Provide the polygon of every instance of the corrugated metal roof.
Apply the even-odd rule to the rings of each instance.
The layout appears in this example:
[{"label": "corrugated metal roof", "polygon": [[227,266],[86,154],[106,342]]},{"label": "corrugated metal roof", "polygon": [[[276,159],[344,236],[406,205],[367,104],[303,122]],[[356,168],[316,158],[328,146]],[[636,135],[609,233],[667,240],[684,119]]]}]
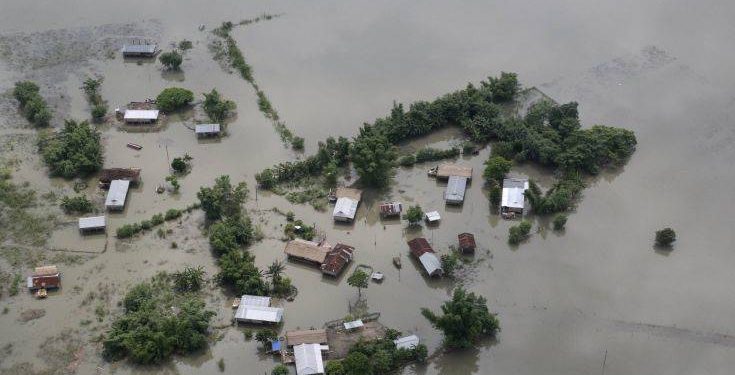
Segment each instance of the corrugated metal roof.
[{"label": "corrugated metal roof", "polygon": [[139,53],[148,54],[154,54],[157,48],[157,45],[153,44],[124,44],[122,50],[123,54],[141,54]]},{"label": "corrugated metal roof", "polygon": [[109,208],[123,208],[125,205],[126,198],[129,187],[130,181],[124,180],[113,180],[110,184],[106,199],[105,206]]},{"label": "corrugated metal roof", "polygon": [[124,120],[128,121],[141,120],[157,120],[159,116],[159,110],[135,110],[129,109],[125,111]]},{"label": "corrugated metal roof", "polygon": [[407,336],[399,338],[393,341],[397,348],[400,349],[413,349],[417,346],[419,345],[420,340],[418,336],[414,335],[409,335],[411,336]]},{"label": "corrugated metal roof", "polygon": [[501,200],[501,207],[507,207],[520,209],[524,208],[525,199],[524,192],[529,188],[529,184],[527,180],[517,179],[504,179]]},{"label": "corrugated metal roof", "polygon": [[79,218],[79,229],[94,229],[105,228],[106,225],[105,216],[97,216],[93,217],[89,217]]},{"label": "corrugated metal roof", "polygon": [[262,322],[277,323],[282,320],[283,313],[283,309],[281,308],[263,306],[249,305],[244,305],[241,303],[235,314],[235,318],[240,321],[251,321]]},{"label": "corrugated metal roof", "polygon": [[345,329],[349,330],[359,328],[364,326],[364,324],[362,320],[354,320],[356,321],[346,322],[343,324]]},{"label": "corrugated metal roof", "polygon": [[449,203],[463,203],[467,182],[467,177],[453,176],[449,176],[448,182],[446,190],[444,196],[445,200]]},{"label": "corrugated metal roof", "polygon": [[318,344],[303,344],[294,346],[294,356],[297,374],[297,375],[301,375],[324,374],[324,369],[321,351],[321,346]]},{"label": "corrugated metal roof", "polygon": [[357,208],[359,201],[346,197],[342,197],[337,199],[333,213],[333,218],[338,220],[342,219],[346,219],[353,220],[356,214]]},{"label": "corrugated metal roof", "polygon": [[443,271],[440,260],[434,253],[426,252],[419,257],[419,260],[425,269],[428,275],[433,276],[438,275],[442,275]]},{"label": "corrugated metal roof", "polygon": [[240,300],[240,304],[252,306],[262,306],[266,307],[270,306],[271,298],[266,296],[243,295]]},{"label": "corrugated metal roof", "polygon": [[402,204],[399,202],[385,202],[387,203],[382,203],[379,207],[381,214],[386,215],[396,215],[401,213],[402,209]]},{"label": "corrugated metal roof", "polygon": [[433,211],[425,213],[425,218],[430,222],[435,222],[440,220],[441,218],[439,213],[437,212],[439,211]]},{"label": "corrugated metal roof", "polygon": [[220,124],[197,124],[195,127],[195,133],[198,134],[219,133],[220,131]]}]

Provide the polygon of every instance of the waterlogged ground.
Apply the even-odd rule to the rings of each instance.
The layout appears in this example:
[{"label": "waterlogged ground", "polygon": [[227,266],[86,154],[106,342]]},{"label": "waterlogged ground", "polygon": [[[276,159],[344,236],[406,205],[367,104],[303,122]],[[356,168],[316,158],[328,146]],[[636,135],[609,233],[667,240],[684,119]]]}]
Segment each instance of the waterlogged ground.
[{"label": "waterlogged ground", "polygon": [[[200,93],[216,88],[239,106],[221,141],[198,141],[187,127],[204,115],[195,111],[167,118],[156,132],[128,132],[114,125],[102,126],[107,166],[142,166],[143,184],[131,192],[125,213],[109,215],[110,230],[195,201],[196,190],[223,173],[254,186],[254,173],[271,164],[301,156],[284,147],[269,121],[258,111],[254,90],[237,75],[225,73],[208,51],[209,31],[223,20],[236,21],[266,13],[284,16],[232,31],[254,71],[259,84],[293,132],[306,138],[306,154],[313,152],[317,141],[331,135],[353,136],[360,124],[386,114],[393,102],[429,99],[503,70],[518,72],[525,86],[537,86],[560,102],[578,100],[584,124],[601,123],[635,129],[640,147],[625,168],[592,179],[564,234],[553,233],[537,220],[531,240],[514,249],[505,244],[509,223],[491,214],[479,174],[489,149],[462,161],[476,170],[463,207],[447,209],[442,202],[443,186],[425,176],[426,165],[398,171],[390,189],[367,192],[354,226],[333,225],[328,214],[261,192],[246,205],[266,237],[252,248],[261,267],[283,257],[281,235],[284,217],[270,209],[291,210],[326,233],[329,242],[346,242],[357,247],[357,260],[387,274],[385,282],[363,291],[371,311],[380,311],[383,324],[420,335],[434,354],[428,365],[406,367],[405,374],[729,374],[735,366],[735,303],[731,212],[735,202],[727,189],[735,182],[732,73],[732,3],[720,1],[695,7],[685,2],[641,4],[637,2],[540,1],[535,4],[469,1],[461,3],[373,1],[347,4],[339,1],[212,2],[179,1],[175,3],[1,0],[0,5],[0,157],[12,166],[15,181],[38,192],[31,234],[4,236],[0,271],[8,277],[39,262],[55,262],[62,268],[64,288],[40,302],[24,292],[10,297],[6,286],[0,298],[0,373],[27,374],[216,374],[221,357],[227,374],[264,373],[274,367],[274,359],[259,353],[255,341],[246,341],[241,329],[229,327],[229,297],[213,286],[206,301],[218,314],[210,350],[151,369],[101,361],[97,339],[120,309],[116,306],[126,288],[160,271],[202,264],[210,275],[217,271],[201,230],[204,218],[197,210],[163,226],[163,237],[154,230],[127,242],[104,236],[81,239],[75,230],[75,219],[59,211],[53,198],[72,193],[73,182],[49,178],[35,151],[35,133],[18,114],[8,91],[18,79],[35,79],[54,111],[56,127],[67,117],[87,119],[89,111],[79,86],[86,75],[104,75],[101,94],[111,107],[157,95],[162,88],[175,85]],[[500,318],[502,330],[496,340],[479,343],[475,349],[450,353],[437,352],[442,338],[419,314],[420,307],[437,308],[449,295],[453,282],[425,280],[407,256],[406,240],[422,234],[445,251],[461,231],[473,231],[481,248],[460,273],[460,283],[485,296]],[[344,279],[330,280],[311,267],[289,263],[286,272],[301,292],[294,302],[287,302],[284,329],[316,327],[345,314],[357,295]],[[121,41],[132,36],[158,40],[164,46],[188,38],[195,47],[186,53],[182,73],[163,73],[157,63],[122,60],[116,51]],[[408,231],[397,221],[379,221],[375,204],[387,198],[439,210],[443,218],[439,227]],[[186,153],[194,157],[192,173],[183,178],[180,195],[154,193],[167,173],[167,159]],[[680,238],[671,253],[652,249],[653,232],[663,226],[674,226]],[[461,133],[450,129],[405,146],[409,150],[426,144],[443,147],[461,141]],[[549,175],[530,166],[519,166],[513,171],[548,183]],[[400,272],[389,263],[401,254],[405,265]],[[124,147],[128,141],[145,147],[137,152]],[[92,186],[85,192],[101,201],[103,197]]]}]

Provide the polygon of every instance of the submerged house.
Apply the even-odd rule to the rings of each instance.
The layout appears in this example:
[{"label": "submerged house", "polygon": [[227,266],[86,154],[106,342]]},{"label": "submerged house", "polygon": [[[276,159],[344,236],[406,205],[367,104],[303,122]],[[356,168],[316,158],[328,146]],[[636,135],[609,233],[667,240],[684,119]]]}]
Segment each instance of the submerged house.
[{"label": "submerged house", "polygon": [[443,270],[439,259],[428,242],[425,238],[416,238],[407,242],[411,253],[416,258],[417,258],[422,265],[429,276],[439,276],[443,275]]},{"label": "submerged house", "polygon": [[333,217],[335,221],[350,222],[354,220],[361,197],[362,193],[361,190],[341,187],[336,189],[336,198],[337,198],[333,212]]},{"label": "submerged house", "polygon": [[469,233],[462,233],[458,235],[459,249],[462,253],[474,253],[476,248],[476,244],[475,239],[473,234]]},{"label": "submerged house", "polygon": [[31,290],[59,288],[61,285],[59,269],[54,265],[46,266],[36,267],[32,275],[27,278],[27,287]]},{"label": "submerged house", "polygon": [[303,330],[287,331],[285,335],[286,341],[287,346],[291,347],[303,344],[325,344],[328,342],[326,330],[324,329],[313,329],[309,330]]},{"label": "submerged house", "polygon": [[101,170],[99,178],[100,187],[105,188],[109,187],[111,181],[116,180],[125,180],[130,181],[131,185],[139,184],[140,180],[141,168],[107,168]]},{"label": "submerged house", "polygon": [[328,350],[328,346],[326,346],[314,343],[308,344],[301,344],[293,347],[295,367],[297,375],[301,375],[324,374],[324,367],[322,355],[322,350]]},{"label": "submerged house", "polygon": [[509,178],[503,180],[503,186],[501,200],[501,213],[516,213],[523,214],[525,202],[525,191],[529,188],[529,184],[528,180],[522,179]]},{"label": "submerged house", "polygon": [[436,167],[436,172],[435,176],[440,179],[447,179],[451,177],[451,176],[464,177],[467,179],[472,179],[472,167],[462,166],[457,164],[451,163],[442,163]]},{"label": "submerged house", "polygon": [[133,109],[125,110],[123,118],[125,122],[129,124],[149,124],[154,123],[158,120],[159,114],[159,110],[148,109],[146,110]]},{"label": "submerged house", "polygon": [[195,133],[197,137],[205,137],[216,136],[220,134],[221,129],[220,124],[197,124],[195,127]]},{"label": "submerged house", "polygon": [[379,205],[380,216],[384,218],[388,217],[399,216],[402,211],[402,204],[399,202],[386,202]]},{"label": "submerged house", "polygon": [[151,57],[155,56],[158,51],[157,44],[148,44],[143,41],[132,41],[134,42],[124,44],[121,50],[124,57]]},{"label": "submerged house", "polygon": [[448,179],[448,183],[444,194],[444,198],[447,204],[463,204],[468,178],[464,177],[456,176],[450,176]]},{"label": "submerged house", "polygon": [[322,273],[330,276],[337,277],[351,261],[353,259],[354,247],[340,243],[337,243],[332,249],[328,251],[324,260],[320,267]]},{"label": "submerged house", "polygon": [[397,349],[405,349],[410,350],[414,349],[419,345],[420,341],[419,336],[414,335],[407,336],[401,337],[393,341]]},{"label": "submerged house", "polygon": [[270,306],[271,298],[269,297],[248,295],[243,295],[240,301],[240,303],[235,313],[235,319],[237,322],[250,323],[264,323],[268,324],[281,323],[283,316],[283,308],[272,307]]},{"label": "submerged house", "polygon": [[311,241],[300,239],[295,239],[288,242],[283,250],[287,254],[288,258],[314,264],[321,265],[324,263],[328,253],[331,249],[329,246]]},{"label": "submerged house", "polygon": [[106,197],[105,206],[107,210],[114,211],[120,211],[124,209],[126,201],[126,199],[130,184],[130,181],[126,180],[112,180],[110,183],[108,192]]},{"label": "submerged house", "polygon": [[82,234],[97,231],[104,231],[106,227],[106,221],[105,216],[97,216],[93,217],[83,217],[78,219],[79,230]]}]

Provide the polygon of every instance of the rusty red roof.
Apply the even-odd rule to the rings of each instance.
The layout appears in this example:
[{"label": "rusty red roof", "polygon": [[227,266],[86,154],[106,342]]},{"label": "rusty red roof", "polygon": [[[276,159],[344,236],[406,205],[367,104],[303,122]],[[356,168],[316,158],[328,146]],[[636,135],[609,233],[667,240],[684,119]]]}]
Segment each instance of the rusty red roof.
[{"label": "rusty red roof", "polygon": [[476,247],[476,243],[474,237],[474,235],[470,233],[462,233],[458,235],[459,245],[460,249],[473,249],[473,251]]},{"label": "rusty red roof", "polygon": [[428,242],[425,238],[416,238],[407,242],[411,252],[417,258],[427,252],[432,253],[434,252],[432,248]]},{"label": "rusty red roof", "polygon": [[354,249],[354,247],[345,244],[337,243],[327,254],[323,263],[320,267],[323,273],[335,276],[339,275],[348,263],[352,260]]}]

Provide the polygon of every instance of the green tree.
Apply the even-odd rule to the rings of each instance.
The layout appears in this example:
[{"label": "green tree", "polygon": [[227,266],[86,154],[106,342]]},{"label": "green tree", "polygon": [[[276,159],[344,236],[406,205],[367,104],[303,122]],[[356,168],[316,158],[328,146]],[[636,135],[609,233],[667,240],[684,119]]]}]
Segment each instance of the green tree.
[{"label": "green tree", "polygon": [[72,197],[68,196],[62,197],[61,208],[67,213],[88,213],[94,211],[94,205],[86,196],[82,195]]},{"label": "green tree", "polygon": [[456,251],[451,251],[447,254],[443,254],[440,258],[442,268],[444,275],[450,278],[454,276],[454,271],[458,268],[460,259]]},{"label": "green tree", "polygon": [[219,282],[226,286],[230,287],[238,295],[248,294],[253,295],[266,295],[268,291],[267,283],[263,280],[261,272],[254,264],[254,257],[250,254],[240,249],[223,254],[217,261],[220,271],[216,277]]},{"label": "green tree", "polygon": [[175,157],[177,158],[174,158],[171,164],[171,166],[174,171],[178,173],[182,173],[186,172],[188,168],[188,164],[187,163],[184,159],[180,157]]},{"label": "green tree", "polygon": [[500,184],[496,181],[492,181],[490,184],[489,198],[491,205],[495,208],[496,208],[501,204],[502,196],[502,189]]},{"label": "green tree", "polygon": [[560,231],[564,229],[568,218],[566,214],[558,214],[556,215],[555,215],[552,221],[553,229],[557,231]]},{"label": "green tree", "polygon": [[295,150],[299,150],[300,151],[304,149],[304,143],[305,141],[303,137],[301,137],[295,136],[291,141],[292,148]]},{"label": "green tree", "polygon": [[25,118],[35,126],[40,127],[47,126],[51,118],[51,113],[44,99],[40,96],[38,85],[30,81],[16,82],[13,92],[13,96],[19,101],[22,112]]},{"label": "green tree", "polygon": [[338,173],[338,166],[333,162],[329,162],[324,169],[323,173],[325,177],[325,182],[326,186],[332,188],[337,185]]},{"label": "green tree", "polygon": [[175,50],[163,53],[159,56],[159,60],[166,69],[175,70],[179,70],[180,66],[183,61],[182,55]]},{"label": "green tree", "polygon": [[341,361],[337,360],[331,360],[329,361],[328,361],[325,367],[325,375],[346,375],[345,370],[343,366]]},{"label": "green tree", "polygon": [[169,175],[164,179],[172,185],[173,190],[175,193],[179,191],[180,189],[180,183],[178,182],[178,178],[174,175]]},{"label": "green tree", "polygon": [[485,169],[483,175],[486,180],[490,183],[494,183],[501,184],[507,173],[510,172],[512,166],[512,162],[502,157],[498,156],[493,156],[488,159],[485,163]]},{"label": "green tree", "polygon": [[16,82],[13,92],[14,97],[18,100],[22,108],[26,103],[35,97],[39,94],[40,89],[38,85],[31,81],[22,81],[20,82]]},{"label": "green tree", "polygon": [[182,88],[174,87],[163,89],[156,99],[156,104],[159,109],[166,112],[171,112],[185,107],[191,103],[194,99],[192,91]]},{"label": "green tree", "polygon": [[365,272],[358,268],[347,280],[348,284],[349,285],[358,289],[358,296],[361,297],[361,288],[367,288],[368,286],[369,275]]},{"label": "green tree", "polygon": [[676,241],[676,235],[675,231],[671,228],[668,227],[655,232],[655,245],[663,247],[668,247],[672,245],[672,243]]},{"label": "green tree", "polygon": [[203,103],[203,108],[205,112],[212,121],[219,123],[225,120],[229,116],[230,112],[236,108],[236,104],[232,101],[223,99],[216,89],[212,89],[211,93],[203,93],[205,99]]},{"label": "green tree", "polygon": [[410,226],[417,225],[423,219],[424,213],[419,205],[415,205],[408,208],[406,212],[403,216],[403,219],[407,220]]},{"label": "green tree", "polygon": [[255,177],[258,186],[264,189],[269,189],[276,185],[276,177],[271,169],[266,169],[261,172],[256,174]]},{"label": "green tree", "polygon": [[532,226],[530,222],[524,219],[519,225],[513,226],[509,228],[509,237],[508,242],[513,245],[515,245],[521,242],[527,238],[530,232],[531,226]]},{"label": "green tree", "polygon": [[501,76],[497,78],[495,77],[489,77],[487,85],[490,89],[492,93],[492,98],[494,102],[505,102],[514,99],[520,87],[518,82],[516,73],[501,72]]},{"label": "green tree", "polygon": [[102,167],[103,161],[102,149],[99,133],[88,125],[88,121],[78,122],[71,120],[67,120],[63,129],[58,133],[52,136],[43,136],[39,142],[39,146],[43,155],[44,160],[48,166],[52,175],[68,178],[79,176],[86,176],[97,171]]},{"label": "green tree", "polygon": [[172,274],[174,287],[177,291],[184,292],[199,291],[204,282],[204,270],[202,266],[195,267],[185,267],[183,271],[178,271]]},{"label": "green tree", "polygon": [[422,308],[421,313],[432,325],[444,333],[445,343],[449,348],[466,348],[482,336],[494,336],[499,329],[499,322],[496,316],[488,311],[486,298],[469,293],[461,287],[454,289],[452,299],[443,303],[441,307],[441,316],[426,308]]},{"label": "green tree", "polygon": [[255,340],[262,344],[264,348],[268,348],[272,340],[276,339],[277,335],[275,331],[271,329],[267,328],[263,328],[258,330],[255,336]]},{"label": "green tree", "polygon": [[202,187],[197,194],[199,200],[202,208],[205,212],[207,219],[213,221],[217,220],[225,216],[239,216],[241,212],[241,206],[247,198],[248,194],[248,189],[246,184],[242,182],[235,186],[231,184],[229,176],[225,175],[217,178],[213,187]]},{"label": "green tree", "polygon": [[373,373],[368,356],[362,353],[358,352],[351,352],[346,358],[342,360],[342,364],[346,375],[372,375]]},{"label": "green tree", "polygon": [[287,375],[290,373],[289,368],[282,364],[279,364],[275,366],[271,372],[271,375]]},{"label": "green tree", "polygon": [[369,126],[365,126],[360,129],[360,133],[354,140],[351,152],[351,158],[354,166],[361,180],[365,185],[372,186],[384,186],[389,180],[392,175],[395,161],[397,156],[394,147],[382,133]]}]

